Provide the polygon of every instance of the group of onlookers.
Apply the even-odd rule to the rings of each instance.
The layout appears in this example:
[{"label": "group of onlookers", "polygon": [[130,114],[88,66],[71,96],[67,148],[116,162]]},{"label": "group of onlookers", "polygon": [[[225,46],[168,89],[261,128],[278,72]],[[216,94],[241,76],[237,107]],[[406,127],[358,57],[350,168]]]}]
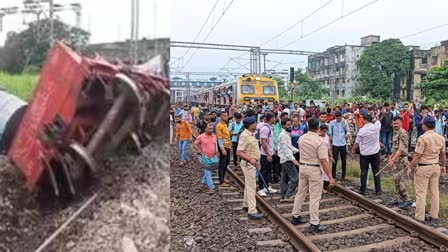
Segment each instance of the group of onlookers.
[{"label": "group of onlookers", "polygon": [[[425,207],[422,198],[429,188],[432,196],[439,192],[435,177],[429,176],[425,170],[426,166],[434,168],[438,163],[439,175],[444,173],[443,157],[433,152],[441,148],[441,142],[445,147],[445,139],[448,135],[448,102],[442,111],[440,106],[431,110],[427,105],[404,103],[398,100],[392,104],[386,103],[371,104],[365,103],[337,104],[331,108],[327,103],[324,108],[317,106],[311,101],[307,106],[305,100],[297,103],[248,104],[225,106],[177,104],[171,107],[172,126],[176,128],[175,134],[181,154],[181,165],[185,164],[187,157],[186,151],[188,143],[192,141],[192,124],[196,126],[200,135],[195,142],[195,147],[201,155],[201,163],[204,168],[203,183],[213,190],[214,186],[211,179],[211,170],[218,168],[219,184],[224,187],[229,186],[225,173],[233,156],[232,164],[235,168],[239,164],[245,175],[246,185],[244,207],[248,208],[249,217],[255,219],[264,217],[254,210],[256,184],[260,197],[277,192],[270,184],[280,182],[280,193],[282,201],[294,200],[293,217],[292,224],[298,224],[303,222],[299,215],[306,189],[310,192],[311,229],[316,232],[324,230],[324,226],[319,225],[318,213],[320,194],[330,185],[334,185],[336,176],[337,163],[341,160],[341,180],[346,179],[347,154],[359,154],[360,170],[360,194],[366,194],[369,168],[372,169],[376,193],[381,194],[381,184],[379,172],[381,163],[381,152],[387,160],[387,166],[393,168],[394,178],[398,197],[395,203],[404,208],[410,206],[410,200],[405,188],[404,177],[413,167],[418,166],[414,180],[416,188],[417,208],[416,218],[420,220]],[[412,145],[416,145],[416,156],[420,161],[407,162]],[[433,209],[439,203],[434,200],[431,212],[432,218],[437,218],[438,210]],[[427,146],[437,143],[432,150]],[[423,172],[430,177],[426,182]]]}]

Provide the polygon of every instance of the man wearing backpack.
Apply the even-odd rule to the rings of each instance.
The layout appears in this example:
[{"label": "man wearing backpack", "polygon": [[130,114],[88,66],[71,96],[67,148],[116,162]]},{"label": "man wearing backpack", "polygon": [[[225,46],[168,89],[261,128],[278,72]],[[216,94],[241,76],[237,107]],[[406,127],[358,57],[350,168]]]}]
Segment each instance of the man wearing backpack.
[{"label": "man wearing backpack", "polygon": [[[263,179],[258,180],[259,188],[258,194],[261,196],[267,196],[268,189],[270,193],[275,193],[278,191],[273,189],[269,186],[269,184],[272,171],[274,150],[274,145],[273,126],[276,120],[273,114],[269,113],[266,116],[266,124],[262,126],[260,130],[261,150],[261,156],[260,161],[261,167],[260,172]],[[264,183],[266,183],[266,189],[264,184]]]},{"label": "man wearing backpack", "polygon": [[341,158],[342,168],[342,180],[344,180],[346,176],[346,171],[347,141],[350,135],[350,130],[348,124],[346,120],[342,119],[342,113],[338,110],[335,114],[335,119],[330,122],[330,131],[329,135],[332,140],[332,146],[334,161],[332,165],[332,177],[336,179],[336,168],[338,160],[339,154]]},{"label": "man wearing backpack", "polygon": [[238,158],[236,154],[238,143],[238,135],[241,130],[242,129],[243,129],[242,115],[238,112],[234,114],[234,116],[235,120],[229,125],[228,129],[231,136],[232,146],[233,158],[233,162],[235,169],[237,166],[237,162]]}]

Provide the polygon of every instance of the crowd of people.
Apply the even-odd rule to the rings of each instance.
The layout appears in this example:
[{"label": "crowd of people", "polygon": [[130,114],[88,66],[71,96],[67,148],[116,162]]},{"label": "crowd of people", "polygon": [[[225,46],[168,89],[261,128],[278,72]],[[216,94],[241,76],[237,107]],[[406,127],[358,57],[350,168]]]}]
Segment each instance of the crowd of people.
[{"label": "crowd of people", "polygon": [[[245,183],[243,208],[247,210],[249,219],[257,219],[265,217],[256,210],[255,194],[265,197],[278,192],[283,202],[294,201],[291,221],[295,226],[304,222],[300,213],[306,194],[309,193],[310,230],[315,233],[326,229],[319,221],[319,204],[322,193],[335,184],[336,178],[345,180],[347,173],[347,156],[359,154],[360,180],[359,194],[366,195],[369,170],[374,178],[375,191],[378,196],[382,193],[380,173],[382,158],[386,160],[385,168],[391,168],[398,198],[392,203],[404,209],[412,204],[405,181],[413,169],[416,200],[416,220],[425,221],[426,195],[429,191],[431,198],[431,211],[426,220],[437,219],[439,208],[439,176],[446,174],[446,140],[448,136],[448,102],[443,106],[437,104],[432,107],[418,103],[406,103],[398,100],[390,104],[386,102],[375,104],[359,102],[331,105],[326,103],[324,107],[315,106],[314,101],[288,102],[256,104],[237,104],[226,106],[199,104],[173,104],[171,108],[172,132],[170,143],[178,143],[182,166],[188,159],[186,150],[188,145],[192,140],[192,124],[197,128],[199,135],[194,143],[204,170],[202,182],[208,186],[213,194],[215,188],[211,176],[213,169],[218,168],[219,186],[228,187],[230,182],[226,179],[226,170],[230,166],[236,169],[239,165],[244,173]],[[337,163],[341,162],[341,173],[337,173]],[[274,189],[271,184],[280,183],[280,188]],[[411,156],[411,151],[415,144],[415,154]]]}]

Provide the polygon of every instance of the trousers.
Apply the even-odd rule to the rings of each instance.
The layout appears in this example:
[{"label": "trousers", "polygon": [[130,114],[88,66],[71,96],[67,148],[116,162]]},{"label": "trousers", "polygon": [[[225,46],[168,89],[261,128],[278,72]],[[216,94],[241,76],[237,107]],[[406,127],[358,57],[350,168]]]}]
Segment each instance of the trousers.
[{"label": "trousers", "polygon": [[238,157],[236,153],[237,151],[238,142],[232,142],[233,162],[233,163],[236,168],[237,164]]},{"label": "trousers", "polygon": [[407,157],[403,158],[401,158],[397,160],[399,162],[395,162],[393,169],[393,180],[395,185],[397,196],[397,200],[401,202],[404,201],[409,201],[409,196],[407,191],[406,188],[405,182],[406,178],[405,179],[406,173],[406,168],[409,163],[407,159]]},{"label": "trousers", "polygon": [[391,148],[392,136],[393,132],[391,130],[387,131],[385,130],[381,130],[380,133],[380,140],[385,146],[386,151],[387,153],[391,153]]},{"label": "trousers", "polygon": [[332,146],[333,157],[335,162],[332,165],[332,174],[333,178],[336,178],[337,164],[339,156],[341,157],[342,179],[346,177],[346,164],[347,150],[346,145],[343,146]]},{"label": "trousers", "polygon": [[[371,155],[367,155],[365,156],[361,154],[360,157],[361,179],[360,177],[361,182],[361,186],[360,191],[365,193],[367,189],[366,186],[369,167],[369,165],[371,165],[373,173],[373,175],[377,174],[380,168],[380,157],[379,153],[378,153]],[[380,175],[374,177],[375,190],[377,193],[381,192],[381,188]]]},{"label": "trousers", "polygon": [[218,170],[219,182],[221,185],[224,181],[224,178],[226,174],[227,168],[230,162],[230,157],[231,153],[230,152],[230,148],[225,148],[226,154],[228,154],[224,156],[222,153],[222,152],[221,148],[218,148],[220,154],[219,161],[219,166]]},{"label": "trousers", "polygon": [[316,167],[301,165],[299,173],[299,180],[298,191],[295,197],[292,212],[292,217],[299,217],[301,209],[305,200],[306,195],[308,190],[310,196],[309,207],[310,219],[310,223],[317,226],[320,222],[319,217],[319,206],[322,194],[323,185],[322,178],[322,173],[320,167]]},{"label": "trousers", "polygon": [[212,177],[212,172],[209,170],[203,169],[203,173],[204,173],[202,180],[202,184],[206,184],[210,189],[214,189],[215,187]]},{"label": "trousers", "polygon": [[428,191],[430,195],[431,209],[430,208],[431,217],[438,218],[439,206],[439,188],[440,166],[437,164],[430,166],[418,166],[415,171],[414,180],[416,200],[416,206],[415,219],[419,220],[424,221],[425,217],[426,198]]},{"label": "trousers", "polygon": [[241,168],[243,172],[244,176],[245,183],[244,194],[243,207],[248,207],[248,214],[253,214],[257,213],[256,204],[256,171],[256,167],[250,164],[245,161],[244,160],[241,164]]},{"label": "trousers", "polygon": [[181,161],[186,161],[187,159],[187,148],[189,141],[190,140],[179,140],[179,150],[181,154]]},{"label": "trousers", "polygon": [[282,164],[281,163],[282,169],[281,181],[280,192],[281,196],[289,197],[292,196],[298,184],[298,174],[295,166],[293,162],[292,161],[288,161]]},{"label": "trousers", "polygon": [[260,171],[261,177],[258,181],[259,189],[260,190],[264,189],[264,182],[265,182],[267,187],[269,187],[269,182],[270,182],[273,164],[273,162],[268,162],[267,157],[268,156],[262,155],[261,154],[260,163],[261,167]]}]

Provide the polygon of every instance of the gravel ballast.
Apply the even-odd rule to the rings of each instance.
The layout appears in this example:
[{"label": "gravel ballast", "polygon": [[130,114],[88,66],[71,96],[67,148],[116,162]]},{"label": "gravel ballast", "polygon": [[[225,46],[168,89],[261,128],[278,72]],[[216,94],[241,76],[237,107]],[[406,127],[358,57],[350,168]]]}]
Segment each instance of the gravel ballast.
[{"label": "gravel ballast", "polygon": [[0,187],[9,189],[1,191],[0,198],[0,213],[2,220],[5,220],[4,230],[0,230],[0,251],[16,252],[33,251],[65,221],[95,192],[99,195],[92,204],[53,241],[45,251],[169,251],[170,242],[169,223],[169,199],[170,195],[169,186],[169,143],[166,143],[164,136],[159,136],[143,149],[141,155],[133,155],[122,151],[106,161],[98,181],[75,199],[68,203],[60,204],[45,204],[37,200],[36,195],[23,189],[23,182],[17,169],[8,164],[5,158],[0,165]]}]

